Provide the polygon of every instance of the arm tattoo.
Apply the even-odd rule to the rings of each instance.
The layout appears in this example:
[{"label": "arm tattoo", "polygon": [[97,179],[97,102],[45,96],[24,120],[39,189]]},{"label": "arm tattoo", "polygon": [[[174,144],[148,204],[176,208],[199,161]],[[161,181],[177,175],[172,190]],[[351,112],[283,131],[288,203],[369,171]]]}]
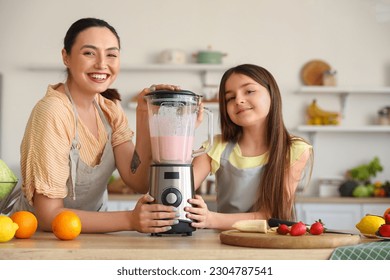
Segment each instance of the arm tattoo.
[{"label": "arm tattoo", "polygon": [[136,171],[141,163],[139,156],[136,150],[134,150],[133,159],[132,157],[131,166],[131,170],[134,175]]}]

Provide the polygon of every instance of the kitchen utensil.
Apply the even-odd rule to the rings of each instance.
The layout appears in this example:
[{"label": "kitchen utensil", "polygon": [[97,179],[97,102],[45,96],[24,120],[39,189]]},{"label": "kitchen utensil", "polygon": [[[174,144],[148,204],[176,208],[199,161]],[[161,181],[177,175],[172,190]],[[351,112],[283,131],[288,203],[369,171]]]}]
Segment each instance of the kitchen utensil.
[{"label": "kitchen utensil", "polygon": [[[188,199],[194,197],[194,188],[192,163],[192,158],[207,152],[205,148],[192,151],[195,132],[195,125],[199,108],[201,96],[189,91],[184,90],[178,91],[172,91],[160,90],[144,95],[147,102],[149,119],[149,125],[152,147],[152,158],[153,162],[150,173],[150,194],[155,198],[155,202],[176,207],[180,215],[178,224],[172,226],[172,229],[164,233],[170,233],[191,235],[195,229],[189,224],[193,221],[186,217],[185,206],[189,206]],[[204,111],[208,117],[208,140],[211,148],[213,141],[213,128],[212,113],[208,108],[204,108]]]},{"label": "kitchen utensil", "polygon": [[159,62],[165,64],[185,64],[187,61],[186,53],[182,50],[174,49],[169,49],[162,51],[159,55]]},{"label": "kitchen utensil", "polygon": [[311,86],[315,85],[320,86],[318,85],[323,85],[323,76],[324,72],[328,71],[332,70],[331,69],[330,65],[326,62],[321,60],[311,60],[304,65],[301,72],[302,79],[304,84],[307,85],[311,85]]},{"label": "kitchen utensil", "polygon": [[[286,224],[287,226],[291,226],[297,222],[290,221],[278,219],[272,218],[268,220],[268,225],[271,227],[277,227],[281,224]],[[343,234],[352,235],[357,235],[357,233],[350,232],[341,230],[331,229],[325,228],[325,233]],[[311,226],[308,224],[306,224],[306,226]]]},{"label": "kitchen utensil", "polygon": [[217,51],[212,50],[211,46],[209,46],[207,50],[205,50],[197,51],[199,52],[192,55],[196,58],[196,63],[211,64],[221,64],[222,62],[222,58],[228,54]]},{"label": "kitchen utensil", "polygon": [[289,249],[310,249],[333,248],[350,245],[354,245],[360,243],[360,235],[344,235],[328,233],[320,235],[312,235],[308,234],[300,236],[282,235],[272,232],[265,233],[241,232],[237,230],[228,230],[220,233],[220,239],[221,243],[229,245],[248,247],[259,248]]}]

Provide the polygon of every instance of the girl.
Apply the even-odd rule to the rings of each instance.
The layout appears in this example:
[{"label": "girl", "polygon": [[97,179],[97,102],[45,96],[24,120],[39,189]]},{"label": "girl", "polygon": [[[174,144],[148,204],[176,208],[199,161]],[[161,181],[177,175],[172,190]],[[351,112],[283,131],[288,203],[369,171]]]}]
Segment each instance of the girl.
[{"label": "girl", "polygon": [[[118,92],[109,88],[118,76],[120,65],[120,39],[115,29],[105,21],[93,18],[84,18],[73,23],[66,34],[62,51],[62,60],[67,69],[68,76],[65,82],[49,86],[46,95],[35,106],[29,119],[21,146],[22,192],[12,211],[28,210],[36,214],[41,230],[51,231],[51,222],[57,214],[66,209],[70,209],[80,216],[82,224],[82,232],[87,233],[110,232],[128,230],[156,233],[169,230],[171,225],[177,223],[174,207],[147,203],[154,199],[147,195],[141,197],[132,211],[106,212],[107,190],[107,183],[112,172],[117,168],[125,183],[139,193],[146,193],[148,189],[148,171],[151,160],[151,149],[146,106],[143,96],[152,89],[144,89],[138,96],[136,146],[132,142],[133,132],[128,127],[128,122],[119,102],[120,98]],[[155,85],[152,90],[159,89],[175,90],[179,88],[172,85]]]},{"label": "girl", "polygon": [[186,208],[188,218],[194,220],[193,226],[199,228],[211,228],[223,230],[229,229],[237,220],[278,218],[290,220],[294,218],[294,196],[307,164],[312,157],[312,147],[301,138],[290,135],[285,127],[282,116],[282,101],[278,86],[273,76],[264,68],[250,64],[243,64],[230,69],[225,72],[220,82],[219,99],[221,135],[215,136],[214,144],[208,153],[195,158],[193,162],[195,182],[197,189],[210,172],[215,174],[216,180],[218,212],[209,211],[201,196],[198,195],[188,201],[194,206]]}]

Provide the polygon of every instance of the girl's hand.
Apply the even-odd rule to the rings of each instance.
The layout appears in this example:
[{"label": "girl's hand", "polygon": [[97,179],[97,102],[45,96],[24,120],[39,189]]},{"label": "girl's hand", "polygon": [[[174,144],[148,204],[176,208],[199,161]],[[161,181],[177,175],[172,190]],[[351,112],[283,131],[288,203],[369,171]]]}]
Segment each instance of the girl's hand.
[{"label": "girl's hand", "polygon": [[171,226],[178,223],[178,215],[176,215],[177,211],[176,207],[161,205],[163,204],[149,204],[155,200],[149,194],[145,194],[138,200],[136,206],[132,212],[131,219],[131,225],[133,229],[139,232],[144,233],[159,233],[167,231],[171,229]]},{"label": "girl's hand", "polygon": [[206,228],[210,227],[209,222],[210,224],[210,211],[209,211],[206,203],[204,202],[203,198],[199,195],[195,195],[195,198],[189,199],[188,202],[194,207],[190,207],[188,206],[183,209],[187,212],[186,217],[194,221],[191,225],[192,226],[196,228]]},{"label": "girl's hand", "polygon": [[199,108],[198,115],[197,113],[197,118],[195,126],[195,128],[198,128],[201,123],[202,123],[204,114],[204,107],[203,103],[200,103]]}]

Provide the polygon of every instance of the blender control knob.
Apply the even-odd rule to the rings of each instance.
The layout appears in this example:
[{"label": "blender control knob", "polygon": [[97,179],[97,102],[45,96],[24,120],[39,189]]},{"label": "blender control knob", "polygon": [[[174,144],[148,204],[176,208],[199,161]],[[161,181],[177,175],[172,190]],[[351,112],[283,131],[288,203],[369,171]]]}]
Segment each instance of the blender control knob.
[{"label": "blender control knob", "polygon": [[177,207],[181,204],[182,200],[182,195],[180,191],[178,189],[174,188],[169,188],[165,190],[164,190],[161,197],[162,203],[165,205],[170,205],[176,207]]},{"label": "blender control knob", "polygon": [[177,200],[177,195],[173,193],[169,193],[168,195],[167,193],[166,199],[169,204],[174,204]]}]

